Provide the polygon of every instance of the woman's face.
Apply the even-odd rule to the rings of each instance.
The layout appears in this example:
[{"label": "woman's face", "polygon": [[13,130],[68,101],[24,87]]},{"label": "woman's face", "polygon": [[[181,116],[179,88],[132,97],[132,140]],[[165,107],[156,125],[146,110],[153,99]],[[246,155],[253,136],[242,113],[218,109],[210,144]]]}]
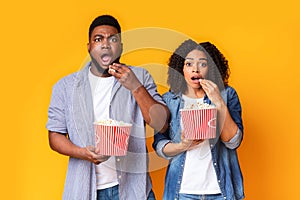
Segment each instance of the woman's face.
[{"label": "woman's face", "polygon": [[205,79],[208,72],[208,63],[206,54],[202,51],[195,49],[188,53],[185,59],[183,71],[186,82],[188,87],[193,89],[197,89],[201,88],[199,81],[199,79]]}]

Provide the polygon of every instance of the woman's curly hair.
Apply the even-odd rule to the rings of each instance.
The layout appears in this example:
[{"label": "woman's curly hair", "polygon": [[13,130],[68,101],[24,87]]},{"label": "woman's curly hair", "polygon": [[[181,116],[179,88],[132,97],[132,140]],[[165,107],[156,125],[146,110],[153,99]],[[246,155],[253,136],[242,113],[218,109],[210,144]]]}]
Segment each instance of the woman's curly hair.
[{"label": "woman's curly hair", "polygon": [[167,81],[170,86],[170,90],[175,93],[183,92],[184,93],[187,89],[187,84],[184,77],[183,70],[184,66],[185,58],[187,54],[196,49],[197,50],[203,51],[206,55],[208,59],[208,74],[206,78],[214,82],[218,86],[221,91],[224,87],[228,85],[228,81],[230,70],[229,72],[228,62],[221,52],[217,49],[215,45],[214,45],[209,42],[205,42],[198,44],[194,41],[190,39],[188,39],[181,44],[170,57],[168,65],[169,66],[168,75],[168,79]]}]

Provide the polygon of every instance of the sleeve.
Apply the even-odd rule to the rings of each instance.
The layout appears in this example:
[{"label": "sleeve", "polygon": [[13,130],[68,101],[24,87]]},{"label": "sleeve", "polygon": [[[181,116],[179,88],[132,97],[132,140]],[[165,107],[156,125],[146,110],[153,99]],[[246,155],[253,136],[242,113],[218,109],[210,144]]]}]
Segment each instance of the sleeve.
[{"label": "sleeve", "polygon": [[235,136],[228,142],[223,143],[229,148],[232,149],[239,147],[243,138],[243,124],[241,114],[242,116],[242,111],[240,101],[238,96],[236,92],[233,88],[230,87],[228,94],[228,101],[227,103],[228,109],[232,118],[237,125],[238,126],[238,130]]},{"label": "sleeve", "polygon": [[228,142],[223,142],[227,148],[233,149],[237,148],[240,144],[241,143],[243,134],[240,130],[241,129],[238,129],[234,137]]},{"label": "sleeve", "polygon": [[169,128],[165,133],[164,133],[156,133],[154,136],[154,140],[152,146],[155,151],[156,151],[157,155],[168,160],[172,159],[174,157],[167,156],[163,153],[163,149],[167,143],[171,142],[171,140],[168,135]]},{"label": "sleeve", "polygon": [[56,132],[64,134],[67,134],[66,122],[65,115],[65,109],[64,104],[65,106],[64,89],[62,83],[63,82],[60,82],[53,86],[52,94],[49,107],[48,110],[48,120],[46,126],[46,128],[50,131]]},{"label": "sleeve", "polygon": [[143,85],[149,93],[154,99],[155,100],[160,103],[165,105],[164,101],[163,101],[161,96],[158,92],[157,90],[157,86],[154,81],[150,73],[145,69],[143,69],[144,73],[143,80]]}]

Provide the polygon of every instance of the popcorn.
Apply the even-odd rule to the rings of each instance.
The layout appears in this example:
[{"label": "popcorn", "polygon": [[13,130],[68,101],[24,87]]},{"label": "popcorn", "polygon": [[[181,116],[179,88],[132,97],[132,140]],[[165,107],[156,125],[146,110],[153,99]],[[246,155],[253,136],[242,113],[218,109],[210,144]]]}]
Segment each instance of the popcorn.
[{"label": "popcorn", "polygon": [[193,103],[185,105],[184,109],[204,109],[211,108],[215,108],[215,106],[205,103],[198,102],[195,104]]},{"label": "popcorn", "polygon": [[101,125],[106,125],[110,126],[108,125],[115,126],[130,126],[131,124],[123,122],[124,121],[118,121],[111,119],[107,119],[103,120],[100,120],[94,124]]},{"label": "popcorn", "polygon": [[131,128],[132,124],[126,123],[122,121],[118,121],[110,119],[105,119],[107,120],[98,120],[100,121],[94,123],[96,134],[95,132],[96,153],[103,155],[118,156],[122,156],[126,155],[128,146],[128,142]]}]

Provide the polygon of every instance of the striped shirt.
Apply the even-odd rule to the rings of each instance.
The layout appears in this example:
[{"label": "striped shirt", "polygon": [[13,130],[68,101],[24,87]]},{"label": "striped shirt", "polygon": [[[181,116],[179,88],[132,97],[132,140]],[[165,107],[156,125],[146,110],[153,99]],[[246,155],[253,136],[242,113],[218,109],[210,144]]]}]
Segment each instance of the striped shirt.
[{"label": "striped shirt", "polygon": [[[145,128],[142,113],[130,91],[125,88],[115,79],[112,91],[110,103],[110,118],[115,120],[122,121],[133,124],[130,135],[127,155],[122,157],[116,157],[116,164],[119,186],[120,200],[130,199],[131,200],[141,200],[146,199],[152,187],[147,164],[148,157],[145,139]],[[78,72],[74,73],[63,78],[54,85],[48,113],[48,120],[46,128],[51,131],[69,135],[70,140],[76,145],[82,147],[91,145],[95,146],[94,129],[93,125],[94,119],[93,102],[88,75],[90,62],[83,69]],[[96,180],[95,165],[88,161],[70,157],[69,160],[63,196],[63,200],[96,200]],[[144,69],[130,66],[131,69],[153,98],[157,101],[164,104],[161,97],[158,93],[154,82],[150,74]]]}]

